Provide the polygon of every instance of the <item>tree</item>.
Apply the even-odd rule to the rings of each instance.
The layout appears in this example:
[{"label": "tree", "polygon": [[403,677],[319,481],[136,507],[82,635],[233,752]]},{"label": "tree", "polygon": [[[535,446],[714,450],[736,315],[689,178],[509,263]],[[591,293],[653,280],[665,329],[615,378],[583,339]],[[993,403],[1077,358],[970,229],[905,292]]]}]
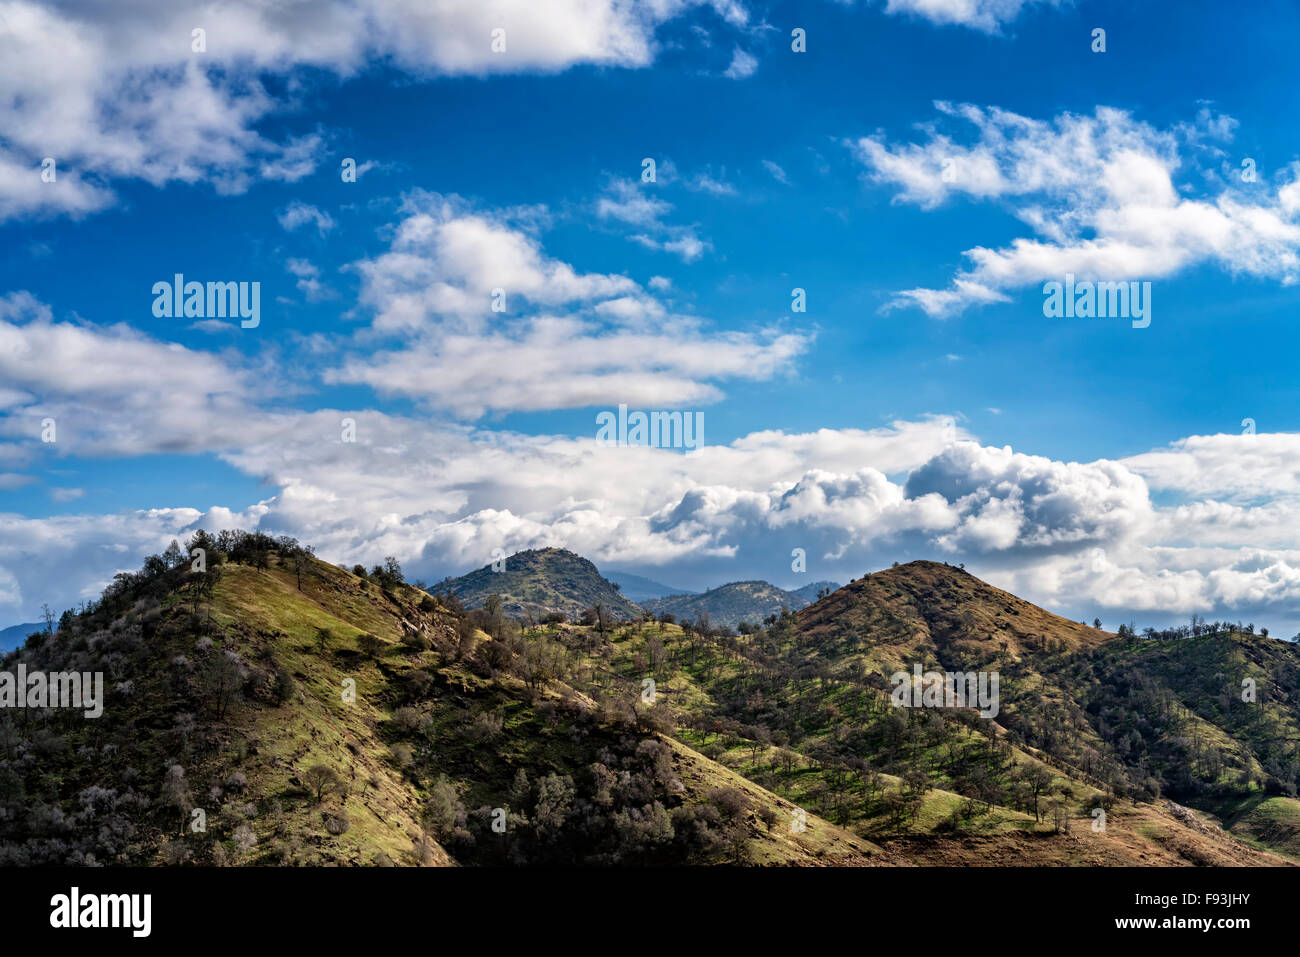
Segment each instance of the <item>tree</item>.
[{"label": "tree", "polygon": [[310,546],[296,547],[292,554],[293,568],[296,574],[297,588],[301,593],[304,572],[310,567],[310,562],[315,550]]},{"label": "tree", "polygon": [[369,633],[364,633],[357,638],[357,644],[360,651],[367,656],[373,658],[378,656],[384,645],[381,639],[374,635]]},{"label": "tree", "polygon": [[503,602],[500,594],[492,594],[487,596],[484,602],[484,610],[490,618],[490,625],[492,628],[494,637],[499,637]]},{"label": "tree", "polygon": [[303,775],[304,783],[315,797],[316,803],[321,803],[325,795],[334,791],[342,786],[342,779],[334,769],[324,764],[315,764],[308,768]]},{"label": "tree", "polygon": [[1054,776],[1042,765],[1035,764],[1028,767],[1022,774],[1022,778],[1033,802],[1033,806],[1036,822],[1041,821],[1040,806],[1040,797],[1050,788]]},{"label": "tree", "polygon": [[463,805],[454,787],[444,774],[439,776],[430,789],[429,797],[426,803],[426,815],[427,825],[440,840],[445,840],[450,837],[458,825],[463,821],[465,813]]},{"label": "tree", "polygon": [[213,655],[203,674],[203,683],[211,699],[211,706],[217,720],[223,719],[231,706],[240,694],[244,673],[243,665],[239,658],[229,651],[223,651]]},{"label": "tree", "polygon": [[1093,628],[1100,630],[1102,626],[1102,624],[1099,618],[1094,618]]},{"label": "tree", "polygon": [[185,554],[181,549],[179,544],[174,538],[166,550],[163,555],[163,559],[169,569],[177,567],[185,562],[186,558]]},{"label": "tree", "polygon": [[185,824],[193,805],[184,770],[180,765],[171,765],[166,772],[162,789],[162,799],[164,803],[174,808],[178,811],[180,819],[180,833],[184,834]]}]

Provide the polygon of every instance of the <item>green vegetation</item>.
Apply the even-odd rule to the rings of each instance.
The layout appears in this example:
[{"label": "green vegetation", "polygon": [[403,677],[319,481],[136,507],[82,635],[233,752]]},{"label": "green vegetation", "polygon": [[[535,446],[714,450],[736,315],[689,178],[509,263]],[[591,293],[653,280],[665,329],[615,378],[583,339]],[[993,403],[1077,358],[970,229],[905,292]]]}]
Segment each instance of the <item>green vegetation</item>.
[{"label": "green vegetation", "polygon": [[[1299,850],[1297,648],[1253,634],[1220,629],[1165,640],[1108,633],[1057,617],[946,565],[921,561],[862,577],[796,613],[783,606],[739,635],[705,615],[675,621],[642,613],[622,619],[594,565],[557,549],[522,554],[472,586],[434,596],[406,584],[397,561],[351,571],[325,564],[292,539],[226,532],[195,537],[114,581],[101,598],[7,656],[4,669],[104,671],[108,695],[102,719],[62,709],[0,712],[0,863],[410,864],[1013,863],[1030,864],[1279,863]],[[890,703],[890,675],[915,664],[936,671],[998,671],[1000,713],[989,719],[968,708],[896,708]],[[573,614],[533,614],[561,596]],[[202,573],[185,557],[198,547],[208,556]],[[1248,678],[1257,699],[1241,700]]]}]

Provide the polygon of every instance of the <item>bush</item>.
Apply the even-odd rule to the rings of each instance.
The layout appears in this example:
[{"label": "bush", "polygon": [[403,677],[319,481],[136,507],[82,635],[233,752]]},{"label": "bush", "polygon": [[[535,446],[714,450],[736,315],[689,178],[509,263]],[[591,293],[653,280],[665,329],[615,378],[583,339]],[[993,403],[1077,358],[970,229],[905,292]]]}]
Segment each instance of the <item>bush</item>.
[{"label": "bush", "polygon": [[297,697],[297,685],[293,678],[286,671],[280,670],[276,674],[272,689],[272,699],[277,704],[282,705]]}]

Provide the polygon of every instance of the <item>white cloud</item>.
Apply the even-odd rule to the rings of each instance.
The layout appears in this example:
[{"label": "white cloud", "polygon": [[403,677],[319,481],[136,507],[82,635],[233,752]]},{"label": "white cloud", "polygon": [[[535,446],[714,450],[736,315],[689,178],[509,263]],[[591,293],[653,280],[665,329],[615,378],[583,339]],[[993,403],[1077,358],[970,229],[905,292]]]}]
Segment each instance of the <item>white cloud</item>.
[{"label": "white cloud", "polygon": [[[1112,628],[1130,615],[1161,625],[1193,612],[1265,623],[1278,632],[1300,620],[1300,494],[1286,494],[1260,504],[1207,500],[1157,505],[1130,461],[1063,462],[980,444],[947,419],[895,423],[885,428],[753,433],[689,456],[673,450],[601,446],[591,436],[532,436],[455,427],[365,410],[323,410],[307,413],[248,412],[239,441],[218,449],[222,459],[278,490],[241,513],[172,509],[32,519],[0,515],[0,601],[14,620],[30,620],[43,600],[60,607],[93,595],[115,571],[138,566],[141,556],[194,527],[259,527],[312,541],[330,561],[370,563],[394,553],[410,572],[430,580],[486,564],[492,552],[560,544],[597,561],[714,583],[756,577],[791,585],[790,550],[806,549],[810,575],[844,580],[901,559],[944,557],[1009,590],[1080,618],[1099,613]],[[1170,492],[1215,488],[1222,463],[1193,456],[1163,479]],[[122,396],[108,396],[98,405],[101,413],[135,415]],[[344,416],[356,419],[356,444],[339,440]]]},{"label": "white cloud", "polygon": [[1270,498],[1280,495],[1300,495],[1300,473],[1295,466],[1300,460],[1300,433],[1249,433],[1193,436],[1180,440],[1169,447],[1130,457],[1125,460],[1125,465],[1141,475],[1155,488],[1176,490],[1193,495],[1216,495],[1232,500]]},{"label": "white cloud", "polygon": [[886,12],[892,14],[907,14],[923,18],[937,25],[956,25],[969,27],[986,33],[995,34],[1000,32],[1002,26],[1017,18],[1024,7],[1042,4],[1057,6],[1062,0],[886,0]]},{"label": "white cloud", "polygon": [[733,57],[728,67],[724,72],[724,76],[730,79],[745,79],[755,74],[759,64],[755,57],[737,46],[733,53]]},{"label": "white cloud", "polygon": [[641,184],[626,180],[616,180],[611,183],[607,193],[598,198],[596,205],[597,214],[602,218],[611,218],[636,226],[659,225],[661,218],[672,209],[672,205],[653,195],[655,184]]},{"label": "white cloud", "polygon": [[644,234],[630,235],[629,239],[649,249],[675,253],[686,263],[696,262],[707,251],[712,250],[712,244],[696,235],[692,229],[683,227],[673,230],[671,237],[656,237]]},{"label": "white cloud", "polygon": [[[0,217],[90,213],[112,203],[111,180],[140,179],[159,187],[169,182],[212,182],[220,192],[241,192],[256,178],[294,182],[314,171],[326,147],[316,130],[271,139],[257,130],[262,121],[291,103],[276,101],[267,78],[281,79],[307,67],[327,71],[347,80],[378,60],[415,77],[563,71],[576,64],[637,68],[653,62],[659,25],[706,6],[734,30],[747,25],[746,8],[732,0],[549,0],[544,5],[527,0],[299,0],[290,4],[256,0],[140,0],[124,5],[55,0],[5,0],[0,6],[4,26],[5,68],[0,75],[0,124],[6,142],[0,149]],[[36,164],[49,155],[60,165],[56,183],[42,184]],[[492,51],[492,30],[505,30],[505,52]],[[204,29],[206,50],[195,51],[194,29]]]},{"label": "white cloud", "polygon": [[1290,207],[1297,171],[1288,171],[1285,185],[1274,191],[1245,191],[1204,169],[1214,194],[1191,198],[1175,179],[1203,154],[1219,160],[1214,142],[1231,133],[1233,122],[1203,110],[1195,122],[1162,131],[1135,120],[1125,111],[1099,107],[1093,116],[1060,115],[1048,123],[998,109],[938,103],[940,114],[973,126],[979,137],[972,145],[960,145],[930,125],[925,142],[891,146],[879,133],[850,144],[872,182],[897,188],[896,200],[932,210],[953,196],[1002,202],[1036,234],[996,249],[979,246],[965,251],[970,266],[956,275],[948,288],[903,290],[888,306],[915,305],[934,317],[950,316],[970,306],[1009,301],[1008,291],[1073,274],[1087,280],[1155,280],[1197,265],[1213,264],[1231,273],[1293,283],[1300,275],[1300,206]]},{"label": "white cloud", "polygon": [[277,219],[282,228],[291,232],[304,225],[314,225],[321,237],[334,228],[335,222],[329,214],[310,204],[295,200],[277,215]]},{"label": "white cloud", "polygon": [[[21,391],[17,400],[0,411],[0,437],[14,440],[18,456],[29,459],[35,447],[59,454],[128,455],[156,452],[193,452],[235,446],[247,440],[245,432],[253,415],[251,403],[267,394],[259,379],[211,354],[156,340],[124,324],[102,327],[53,321],[49,309],[25,292],[0,297],[0,379]],[[56,442],[47,446],[39,441],[44,418],[55,418]]]},{"label": "white cloud", "polygon": [[779,165],[773,161],[764,159],[762,165],[776,181],[784,185],[788,185],[789,181],[788,177],[784,169]]},{"label": "white cloud", "polygon": [[307,260],[298,258],[289,258],[286,263],[286,269],[297,278],[296,286],[303,293],[308,302],[319,302],[333,297],[335,293],[320,280],[320,271],[314,264]]},{"label": "white cloud", "polygon": [[[488,412],[568,408],[625,403],[660,408],[713,403],[723,396],[716,382],[727,379],[767,379],[788,370],[810,342],[807,335],[771,329],[755,332],[713,331],[699,318],[672,313],[657,297],[626,276],[584,273],[548,255],[537,237],[501,215],[474,210],[458,201],[419,192],[407,198],[387,252],[353,265],[362,278],[361,302],[374,320],[358,337],[373,346],[384,338],[399,337],[401,345],[360,351],[326,374],[326,382],[364,383],[382,394],[412,397],[462,416],[476,417]],[[694,248],[680,247],[683,257],[700,255]]]},{"label": "white cloud", "polygon": [[458,200],[417,192],[406,198],[388,252],[353,265],[362,278],[362,304],[375,312],[374,329],[386,333],[416,333],[438,328],[480,329],[493,312],[494,290],[502,291],[507,312],[515,312],[523,306],[548,307],[618,297],[638,292],[638,285],[626,276],[578,273],[572,266],[547,256],[536,238],[501,217],[472,210]]},{"label": "white cloud", "polygon": [[687,188],[693,191],[706,193],[716,196],[730,196],[738,194],[735,186],[725,180],[725,169],[721,177],[716,178],[708,172],[701,172],[686,182]]},{"label": "white cloud", "polygon": [[[650,184],[614,179],[595,203],[598,216],[638,227],[641,231],[628,235],[628,239],[648,249],[674,253],[687,263],[695,262],[712,248],[712,243],[698,235],[694,226],[666,223],[663,218],[674,209],[672,204],[653,194],[676,180],[678,175],[671,161],[663,161],[658,165],[657,182]],[[720,195],[735,194],[735,189],[731,185],[714,178],[705,171],[686,181],[688,189]]]}]

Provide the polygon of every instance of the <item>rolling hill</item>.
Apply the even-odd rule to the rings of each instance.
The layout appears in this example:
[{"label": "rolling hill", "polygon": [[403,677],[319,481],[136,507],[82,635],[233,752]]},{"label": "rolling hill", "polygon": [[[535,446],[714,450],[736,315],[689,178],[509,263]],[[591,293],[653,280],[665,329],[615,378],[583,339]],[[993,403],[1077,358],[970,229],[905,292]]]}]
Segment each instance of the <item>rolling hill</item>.
[{"label": "rolling hill", "polygon": [[[462,617],[414,588],[391,581],[381,584],[321,562],[285,543],[250,540],[217,554],[207,575],[192,575],[187,564],[121,577],[104,597],[57,635],[6,656],[5,667],[105,670],[110,684],[101,720],[58,709],[37,723],[9,710],[0,715],[0,734],[8,745],[0,781],[0,864],[379,864],[676,863],[869,864],[885,862],[878,846],[812,815],[799,831],[780,826],[795,810],[791,804],[666,734],[662,721],[638,706],[637,697],[578,690],[566,681],[568,657],[559,643],[477,611]],[[15,760],[14,755],[35,749],[41,761]],[[564,625],[570,635],[595,636],[591,630]]]},{"label": "rolling hill", "polygon": [[784,590],[763,581],[745,581],[726,584],[699,594],[670,596],[641,602],[643,608],[655,615],[670,614],[680,621],[696,622],[703,614],[715,626],[737,629],[743,621],[756,625],[771,615],[779,614],[783,608],[793,611],[808,606],[809,600],[801,594]]},{"label": "rolling hill", "polygon": [[42,623],[17,624],[0,630],[0,651],[7,651],[23,644],[30,634],[44,631],[46,626]]},{"label": "rolling hill", "polygon": [[[519,623],[504,610],[462,607],[407,586],[396,573],[361,576],[317,560],[291,540],[227,533],[185,543],[211,549],[208,573],[156,556],[53,634],[6,655],[3,669],[102,671],[108,691],[101,719],[64,709],[0,711],[0,864],[781,864],[1279,865],[1300,860],[1296,782],[1300,767],[1300,657],[1295,646],[1251,634],[1213,632],[1176,642],[1113,635],[1061,618],[945,564],[920,561],[870,574],[750,635],[641,619],[592,626],[566,621]],[[889,676],[914,665],[933,670],[999,673],[1000,711],[988,718],[969,707],[896,707]],[[521,554],[514,603],[561,599],[580,604],[608,587],[590,563],[560,549]],[[1258,694],[1248,703],[1237,694],[1248,678]]]}]

